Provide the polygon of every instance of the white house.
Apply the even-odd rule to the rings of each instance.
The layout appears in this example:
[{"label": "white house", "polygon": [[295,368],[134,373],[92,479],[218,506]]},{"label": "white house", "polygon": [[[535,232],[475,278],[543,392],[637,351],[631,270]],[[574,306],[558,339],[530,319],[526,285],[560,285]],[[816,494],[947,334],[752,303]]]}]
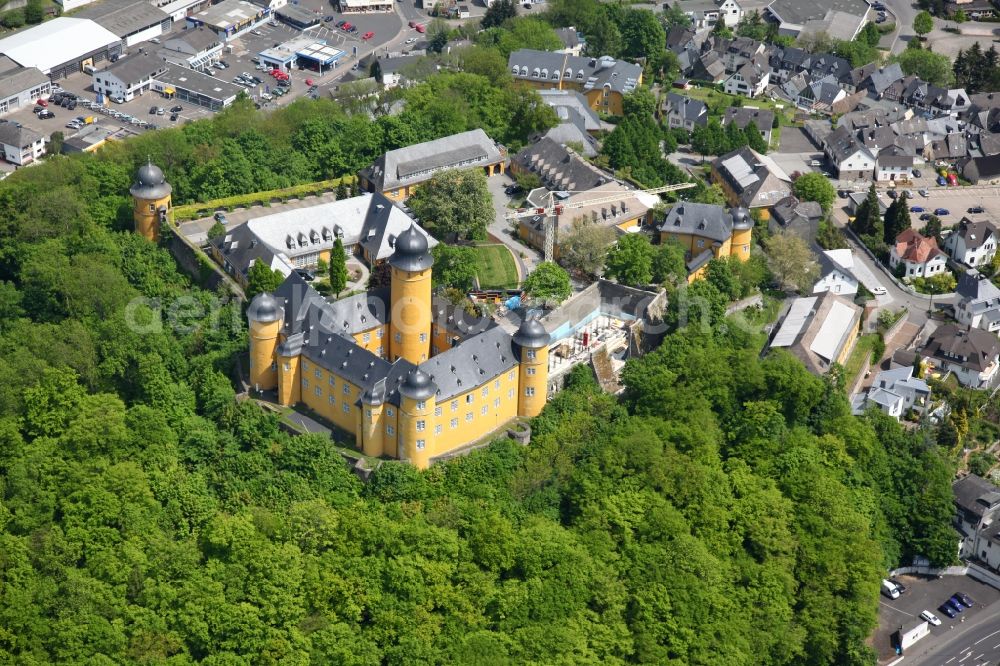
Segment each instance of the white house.
[{"label": "white house", "polygon": [[974,474],[969,474],[953,483],[953,494],[956,507],[955,526],[960,538],[959,556],[963,559],[971,559],[978,560],[995,569],[1000,565],[1000,519],[1000,488],[988,481]]},{"label": "white house", "polygon": [[905,230],[899,234],[890,250],[889,263],[891,268],[895,270],[903,265],[903,278],[924,277],[930,277],[942,273],[946,270],[947,260],[946,256],[938,247],[935,238],[923,236],[911,228]]},{"label": "white house", "polygon": [[770,67],[764,55],[756,55],[753,59],[745,63],[724,81],[724,91],[729,94],[735,94],[753,98],[763,94],[770,80]]},{"label": "white house", "polygon": [[42,135],[15,122],[3,120],[0,124],[0,156],[6,161],[21,167],[39,159],[44,155],[46,140]]},{"label": "white house", "polygon": [[728,27],[735,27],[744,16],[744,12],[740,4],[734,0],[698,0],[694,2],[685,2],[682,6],[686,14],[691,17],[694,29],[700,29],[713,26],[721,20]]},{"label": "white house", "polygon": [[875,168],[876,159],[869,149],[845,126],[841,126],[829,134],[823,142],[824,153],[830,162],[836,167],[840,179],[847,180],[871,179]]},{"label": "white house", "polygon": [[142,94],[150,89],[155,78],[167,70],[166,63],[161,58],[145,53],[140,52],[121,59],[102,70],[92,73],[93,87],[94,91],[115,100],[131,101],[135,97]]},{"label": "white house", "polygon": [[880,372],[876,376],[863,402],[863,408],[875,406],[897,420],[911,408],[921,412],[929,405],[930,388],[924,380],[913,377],[913,366],[902,366]]},{"label": "white house", "polygon": [[914,157],[909,155],[899,155],[888,153],[881,154],[876,158],[875,179],[880,182],[885,181],[907,180],[911,179],[914,166]]},{"label": "white house", "polygon": [[981,221],[973,221],[963,217],[959,224],[945,240],[945,249],[954,261],[970,267],[974,267],[989,263],[997,251],[997,236],[996,231],[989,222]]},{"label": "white house", "polygon": [[1000,289],[995,286],[992,281],[975,270],[971,269],[960,275],[956,291],[959,296],[959,300],[955,306],[955,316],[958,322],[964,325],[996,333],[1000,330]]},{"label": "white house", "polygon": [[823,251],[819,256],[821,278],[814,285],[812,293],[816,294],[828,292],[846,296],[851,296],[857,293],[859,281],[854,274],[854,261],[852,249],[836,249]]},{"label": "white house", "polygon": [[703,102],[672,92],[668,92],[664,104],[664,109],[670,128],[682,128],[691,132],[698,126],[703,126],[707,124],[709,114],[707,106]]},{"label": "white house", "polygon": [[952,373],[963,386],[975,389],[985,389],[994,386],[1000,364],[1000,340],[994,335],[980,329],[964,327],[954,324],[945,324],[934,331],[921,353],[928,364],[931,372],[943,376]]}]

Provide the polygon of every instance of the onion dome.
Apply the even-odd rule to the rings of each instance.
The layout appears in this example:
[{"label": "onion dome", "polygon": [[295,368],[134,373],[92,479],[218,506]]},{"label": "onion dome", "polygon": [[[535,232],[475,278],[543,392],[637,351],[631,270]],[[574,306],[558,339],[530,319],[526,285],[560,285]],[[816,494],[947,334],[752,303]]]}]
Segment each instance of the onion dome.
[{"label": "onion dome", "polygon": [[265,292],[257,295],[251,302],[247,312],[248,318],[252,321],[260,323],[270,323],[282,319],[282,313],[281,308],[277,300],[270,294]]},{"label": "onion dome", "polygon": [[413,223],[404,231],[395,239],[393,255],[388,260],[391,267],[410,272],[422,271],[430,268],[433,264],[433,258],[430,252],[426,236],[418,230]]},{"label": "onion dome", "polygon": [[525,319],[513,337],[513,343],[522,348],[531,349],[539,349],[548,345],[550,341],[550,337],[541,323],[537,318],[532,317]]},{"label": "onion dome", "polygon": [[160,168],[149,162],[138,169],[136,176],[136,180],[130,189],[130,193],[135,197],[145,199],[161,199],[171,194],[172,188],[165,180],[163,173]]},{"label": "onion dome", "polygon": [[746,230],[751,229],[754,225],[754,221],[747,209],[741,207],[732,209],[733,227],[734,230]]},{"label": "onion dome", "polygon": [[429,376],[418,368],[416,368],[409,373],[399,387],[399,393],[403,396],[415,400],[425,400],[435,395],[438,389]]}]

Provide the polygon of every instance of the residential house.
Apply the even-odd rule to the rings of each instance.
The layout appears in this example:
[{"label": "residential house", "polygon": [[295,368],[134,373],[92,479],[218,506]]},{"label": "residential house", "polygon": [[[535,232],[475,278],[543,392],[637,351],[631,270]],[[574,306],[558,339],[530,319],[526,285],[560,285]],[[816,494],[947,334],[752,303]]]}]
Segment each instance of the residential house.
[{"label": "residential house", "polygon": [[691,132],[698,126],[706,126],[708,119],[708,108],[703,102],[681,95],[669,91],[663,105],[663,110],[670,128],[681,128]]},{"label": "residential house", "polygon": [[512,173],[517,174],[532,173],[537,175],[548,190],[557,191],[579,192],[589,190],[613,180],[611,175],[601,170],[578,155],[575,150],[550,138],[546,137],[523,149],[512,158],[510,166]]},{"label": "residential house", "polygon": [[891,268],[900,272],[904,278],[923,277],[931,277],[945,272],[947,265],[947,257],[938,247],[936,240],[932,237],[926,237],[911,228],[903,231],[897,236],[890,250],[889,263]]},{"label": "residential house", "polygon": [[539,94],[544,102],[555,110],[562,124],[567,122],[575,124],[584,131],[595,135],[604,128],[597,113],[591,108],[587,99],[583,94],[574,90],[540,90]]},{"label": "residential house", "polygon": [[836,169],[841,180],[866,180],[872,178],[876,162],[875,157],[865,145],[849,130],[842,125],[829,134],[823,143],[824,153],[830,162]]},{"label": "residential house", "polygon": [[866,79],[862,80],[859,86],[868,90],[871,95],[876,99],[880,99],[891,86],[906,77],[898,63],[893,63],[883,68],[871,71]]},{"label": "residential house", "polygon": [[642,82],[642,66],[607,56],[596,58],[529,49],[520,49],[511,53],[508,60],[508,67],[516,83],[541,90],[548,89],[575,90],[584,94],[590,105],[595,111],[612,115],[623,115],[623,97],[635,90]]},{"label": "residential house", "polygon": [[792,193],[791,179],[774,160],[747,147],[743,147],[717,158],[712,162],[711,171],[712,181],[720,185],[726,195],[728,203],[732,206],[751,208],[770,208]]},{"label": "residential house", "polygon": [[24,166],[39,160],[45,153],[46,140],[44,136],[18,123],[6,120],[0,120],[0,157],[8,162],[18,166]]},{"label": "residential house", "polygon": [[682,8],[692,20],[692,26],[698,30],[715,26],[720,20],[728,27],[735,27],[744,16],[743,7],[735,0],[695,0],[691,2],[685,2]]},{"label": "residential house", "polygon": [[[867,200],[868,191],[856,191],[848,193],[848,202],[847,206],[849,214],[853,216],[856,215],[858,210],[863,202]],[[887,209],[887,205],[880,194],[878,197],[880,215],[884,216]]]},{"label": "residential house", "polygon": [[911,408],[921,413],[929,406],[931,389],[925,381],[913,376],[914,368],[910,366],[883,370],[877,374],[861,405],[862,410],[874,406],[897,420]]},{"label": "residential house", "polygon": [[944,242],[944,248],[955,262],[971,267],[976,267],[990,262],[997,250],[997,232],[990,223],[985,221],[973,221],[964,216],[959,224],[947,237]]},{"label": "residential house", "polygon": [[763,109],[752,107],[728,107],[721,120],[722,127],[734,122],[741,129],[752,123],[759,131],[767,144],[771,142],[772,127],[774,123],[774,112],[769,109]]},{"label": "residential house", "polygon": [[559,28],[555,31],[560,40],[564,44],[560,52],[569,54],[575,56],[580,56],[585,45],[585,40],[579,31],[574,27]]},{"label": "residential house", "polygon": [[959,299],[955,306],[955,317],[959,323],[974,328],[978,328],[996,334],[1000,329],[1000,289],[993,284],[992,280],[972,268],[963,273],[959,278],[956,289]]},{"label": "residential house", "polygon": [[1000,365],[1000,341],[996,336],[981,329],[953,324],[945,324],[934,331],[920,353],[928,364],[929,372],[942,377],[950,373],[954,374],[959,383],[969,388],[978,389],[990,388],[994,385]]},{"label": "residential house", "polygon": [[997,10],[994,4],[989,0],[956,0],[952,2],[944,2],[944,16],[954,16],[960,9],[968,19],[977,20],[991,19],[997,17]]},{"label": "residential house", "polygon": [[960,161],[958,166],[960,172],[964,178],[974,184],[991,184],[1000,182],[1000,154],[996,154],[980,157],[974,157]]},{"label": "residential house", "polygon": [[836,249],[822,251],[819,256],[820,272],[820,277],[814,285],[812,293],[817,294],[829,292],[843,296],[854,296],[857,292],[860,281],[854,272],[854,257],[851,249]]},{"label": "residential house", "polygon": [[729,94],[734,94],[752,98],[758,97],[766,90],[770,76],[770,69],[765,56],[758,54],[751,60],[745,63],[724,81],[724,91]]},{"label": "residential house", "polygon": [[395,201],[401,201],[409,197],[417,187],[441,171],[456,168],[482,168],[488,176],[505,171],[507,154],[505,148],[494,141],[480,128],[446,137],[389,151],[359,173],[360,186],[367,191],[381,193]]},{"label": "residential house", "polygon": [[994,569],[1000,568],[1000,497],[1000,489],[991,482],[974,474],[969,474],[953,482],[952,488],[956,510],[955,526],[960,538],[959,557],[966,560],[977,560]]},{"label": "residential house", "polygon": [[716,52],[711,50],[700,54],[693,58],[689,66],[684,72],[692,79],[714,83],[718,83],[724,81],[727,77],[726,66],[721,56]]},{"label": "residential house", "polygon": [[[531,247],[544,252],[546,227],[551,225],[554,230],[553,245],[553,259],[558,260],[560,255],[560,241],[580,225],[589,224],[613,228],[618,234],[631,233],[650,223],[653,208],[660,202],[656,196],[638,192],[632,193],[626,192],[626,186],[617,181],[611,181],[582,192],[571,193],[563,192],[552,193],[544,188],[538,188],[529,193],[526,205],[538,208],[549,207],[552,195],[559,204],[554,219],[541,215],[520,218],[518,222],[518,237]],[[620,200],[593,204],[588,202],[620,194]]]},{"label": "residential house", "polygon": [[769,345],[771,349],[785,349],[803,362],[808,370],[817,375],[824,375],[835,363],[843,365],[849,356],[857,339],[861,322],[862,308],[845,298],[828,291],[817,296],[795,298]]},{"label": "residential house", "polygon": [[711,259],[734,256],[745,262],[750,257],[751,237],[754,222],[747,209],[737,208],[729,210],[721,206],[682,201],[672,206],[658,227],[661,242],[678,241],[685,248],[689,282],[701,277],[707,264]]},{"label": "residential house", "polygon": [[912,172],[914,167],[915,159],[912,155],[897,154],[891,149],[879,154],[876,158],[875,171],[875,179],[880,182],[891,181],[909,181],[912,177]]},{"label": "residential house", "polygon": [[793,194],[782,199],[773,206],[768,226],[771,233],[792,233],[811,244],[815,239],[818,225],[823,217],[823,211],[819,203],[810,201],[800,201]]}]

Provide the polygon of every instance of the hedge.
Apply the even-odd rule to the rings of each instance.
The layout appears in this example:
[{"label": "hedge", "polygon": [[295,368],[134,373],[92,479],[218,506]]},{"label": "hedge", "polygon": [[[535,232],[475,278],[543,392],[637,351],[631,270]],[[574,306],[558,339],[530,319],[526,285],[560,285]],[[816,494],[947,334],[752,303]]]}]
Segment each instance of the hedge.
[{"label": "hedge", "polygon": [[238,195],[202,202],[198,202],[174,207],[172,211],[174,223],[178,223],[206,217],[220,210],[229,212],[237,208],[245,208],[257,205],[268,206],[273,203],[282,203],[290,199],[329,192],[335,189],[341,182],[352,183],[353,177],[346,177],[309,183],[285,188],[242,195]]}]

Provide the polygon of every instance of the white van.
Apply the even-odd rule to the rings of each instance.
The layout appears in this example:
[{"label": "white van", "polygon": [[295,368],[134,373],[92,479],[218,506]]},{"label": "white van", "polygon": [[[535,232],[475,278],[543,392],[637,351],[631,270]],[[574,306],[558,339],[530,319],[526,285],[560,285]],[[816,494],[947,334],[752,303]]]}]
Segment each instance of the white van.
[{"label": "white van", "polygon": [[900,596],[900,591],[896,584],[888,580],[884,579],[882,581],[881,593],[889,598],[895,600]]}]

